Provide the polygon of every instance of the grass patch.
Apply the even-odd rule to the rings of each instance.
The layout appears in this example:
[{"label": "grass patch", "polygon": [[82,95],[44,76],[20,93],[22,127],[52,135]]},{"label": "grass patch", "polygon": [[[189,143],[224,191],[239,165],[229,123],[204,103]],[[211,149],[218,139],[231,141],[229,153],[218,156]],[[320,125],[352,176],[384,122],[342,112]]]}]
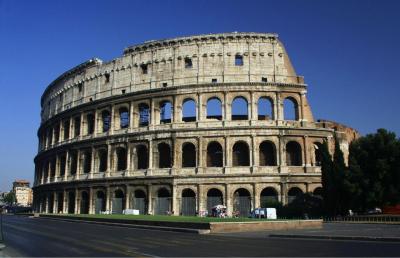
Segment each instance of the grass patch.
[{"label": "grass patch", "polygon": [[[177,216],[155,215],[131,215],[113,214],[111,215],[99,214],[49,214],[47,215],[65,216],[85,218],[100,218],[111,219],[134,220],[158,221],[179,222],[197,223],[220,222],[244,222],[267,221],[278,221],[276,220],[261,219],[247,218],[224,218],[206,217],[184,216]],[[280,220],[285,220],[283,219],[277,219]]]}]

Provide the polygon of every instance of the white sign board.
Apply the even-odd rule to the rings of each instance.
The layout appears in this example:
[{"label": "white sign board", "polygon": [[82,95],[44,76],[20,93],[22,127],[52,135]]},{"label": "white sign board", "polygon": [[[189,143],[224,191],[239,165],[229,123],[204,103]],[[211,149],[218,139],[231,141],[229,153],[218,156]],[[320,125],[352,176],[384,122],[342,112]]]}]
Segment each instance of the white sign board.
[{"label": "white sign board", "polygon": [[123,214],[128,215],[139,215],[139,210],[133,209],[127,209],[123,211]]},{"label": "white sign board", "polygon": [[277,219],[276,208],[266,208],[267,214],[267,219]]}]

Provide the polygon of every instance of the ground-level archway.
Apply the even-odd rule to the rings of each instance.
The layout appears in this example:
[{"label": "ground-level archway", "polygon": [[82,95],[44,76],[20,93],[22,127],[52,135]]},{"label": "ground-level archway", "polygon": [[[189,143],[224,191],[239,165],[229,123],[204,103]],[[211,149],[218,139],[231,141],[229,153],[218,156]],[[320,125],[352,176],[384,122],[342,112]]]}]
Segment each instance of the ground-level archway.
[{"label": "ground-level archway", "polygon": [[112,200],[112,213],[115,214],[122,214],[122,213],[124,209],[124,202],[125,196],[122,190],[119,189],[115,191]]},{"label": "ground-level archway", "polygon": [[233,212],[238,216],[243,217],[247,217],[250,215],[251,209],[251,196],[249,191],[243,188],[238,188],[234,193],[233,200],[234,198]]},{"label": "ground-level archway", "polygon": [[154,208],[154,214],[157,215],[167,215],[170,211],[171,213],[171,195],[169,191],[165,188],[161,188],[157,191],[157,195],[155,199]]},{"label": "ground-level archway", "polygon": [[221,191],[215,188],[211,188],[207,193],[207,206],[208,214],[212,214],[212,207],[216,206],[217,205],[223,205],[224,203],[223,199],[223,195]]},{"label": "ground-level archway", "polygon": [[187,188],[182,191],[181,208],[181,215],[186,216],[195,216],[196,214],[196,196],[195,192],[191,189]]},{"label": "ground-level archway", "polygon": [[96,195],[95,204],[95,214],[99,214],[104,211],[105,211],[106,207],[106,200],[105,195],[103,191],[98,191]]},{"label": "ground-level archway", "polygon": [[132,203],[133,209],[139,210],[139,214],[141,214],[142,215],[147,213],[146,210],[147,210],[146,193],[142,190],[135,190],[134,192],[133,201]]},{"label": "ground-level archway", "polygon": [[263,189],[260,195],[260,206],[263,208],[268,208],[268,206],[274,203],[278,202],[278,194],[276,190],[272,187],[267,187]]},{"label": "ground-level archway", "polygon": [[88,214],[89,212],[89,194],[85,191],[84,190],[81,194],[80,207],[80,214]]}]

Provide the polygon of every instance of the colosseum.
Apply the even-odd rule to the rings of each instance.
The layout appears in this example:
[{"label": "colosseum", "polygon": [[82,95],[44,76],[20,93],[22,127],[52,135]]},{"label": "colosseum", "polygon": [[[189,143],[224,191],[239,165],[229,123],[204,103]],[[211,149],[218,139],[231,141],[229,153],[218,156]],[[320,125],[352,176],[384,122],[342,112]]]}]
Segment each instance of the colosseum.
[{"label": "colosseum", "polygon": [[46,213],[121,213],[126,209],[137,209],[143,214],[204,215],[216,204],[226,205],[228,216],[235,212],[245,217],[254,207],[265,207],[269,201],[278,201],[286,204],[302,193],[321,194],[320,144],[326,140],[332,152],[336,139],[347,158],[349,144],[358,134],[354,129],[326,120],[315,120],[306,97],[307,87],[302,76],[297,75],[282,43],[275,33],[228,33],[193,36],[147,42],[126,48],[122,56],[108,62],[93,58],[63,73],[46,88],[41,99],[41,124],[38,131],[39,149],[35,160],[34,211]]}]

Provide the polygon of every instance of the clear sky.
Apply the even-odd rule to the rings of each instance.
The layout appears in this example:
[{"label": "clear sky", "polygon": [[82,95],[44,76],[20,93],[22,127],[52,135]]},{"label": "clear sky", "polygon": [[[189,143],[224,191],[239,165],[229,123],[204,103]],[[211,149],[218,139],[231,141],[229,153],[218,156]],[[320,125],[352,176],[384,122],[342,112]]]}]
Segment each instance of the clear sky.
[{"label": "clear sky", "polygon": [[0,191],[10,190],[13,179],[22,178],[32,181],[34,170],[33,159],[37,150],[37,131],[40,121],[40,97],[46,86],[63,72],[93,57],[98,57],[103,60],[110,60],[121,55],[124,47],[150,40],[198,34],[239,31],[244,32],[276,32],[285,45],[297,73],[304,76],[308,87],[308,98],[315,117],[334,120],[358,129],[363,134],[374,132],[379,128],[386,128],[400,135],[399,107],[400,53],[400,1],[339,0],[331,1],[315,0],[269,1],[265,0],[219,1],[215,0],[177,1],[156,0],[148,1],[62,1],[0,0]]}]

